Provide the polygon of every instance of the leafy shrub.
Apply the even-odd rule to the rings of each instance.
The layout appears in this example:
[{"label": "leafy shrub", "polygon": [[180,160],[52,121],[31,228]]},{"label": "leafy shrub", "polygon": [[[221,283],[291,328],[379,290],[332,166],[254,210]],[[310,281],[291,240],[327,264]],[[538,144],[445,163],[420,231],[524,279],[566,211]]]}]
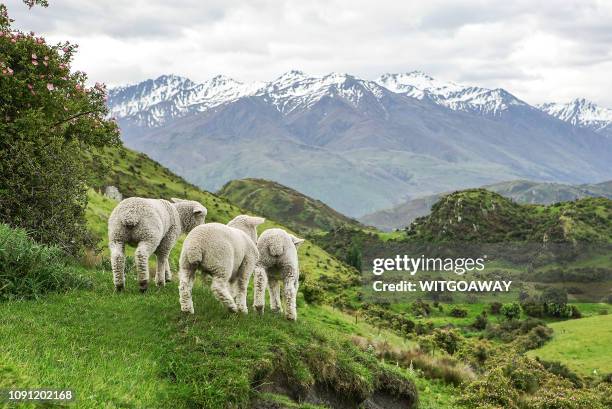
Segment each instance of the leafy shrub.
[{"label": "leafy shrub", "polygon": [[466,342],[462,344],[455,356],[462,361],[467,362],[471,367],[478,368],[483,366],[491,354],[492,346],[491,342],[487,340],[479,340],[471,342]]},{"label": "leafy shrub", "polygon": [[502,306],[500,313],[505,316],[507,320],[511,320],[520,318],[521,310],[520,305],[517,303],[507,303]]},{"label": "leafy shrub", "polygon": [[545,311],[544,304],[538,300],[534,298],[528,298],[521,303],[521,306],[526,315],[532,317],[536,317],[540,318],[545,315]]},{"label": "leafy shrub", "polygon": [[530,330],[527,334],[521,336],[515,339],[515,343],[518,349],[522,351],[532,350],[538,348],[542,346],[548,341],[552,338],[553,330],[545,325],[538,325]]},{"label": "leafy shrub", "polygon": [[431,306],[427,303],[419,299],[418,299],[412,303],[411,308],[413,312],[416,316],[423,316],[425,317],[430,315],[431,311]]},{"label": "leafy shrub", "polygon": [[92,172],[86,165],[86,157],[99,156],[96,148],[119,144],[118,128],[114,122],[107,119],[104,85],[98,84],[88,90],[85,86],[87,76],[80,71],[70,72],[70,66],[76,47],[67,43],[50,46],[40,37],[15,31],[7,14],[5,5],[0,3],[0,30],[4,35],[0,36],[0,58],[3,70],[0,89],[0,135],[0,222],[28,230],[38,242],[55,245],[75,255],[85,246],[93,244],[87,232],[84,213],[87,202],[86,185]]},{"label": "leafy shrub", "polygon": [[468,313],[467,309],[459,307],[454,307],[450,310],[449,315],[453,317],[462,318],[467,317]]},{"label": "leafy shrub", "polygon": [[556,375],[566,379],[572,382],[574,386],[579,388],[583,386],[583,383],[579,376],[565,365],[558,361],[547,361],[536,358],[542,365],[546,370]]},{"label": "leafy shrub", "polygon": [[461,397],[460,402],[469,407],[482,407],[495,408],[518,409],[517,403],[519,400],[519,394],[513,387],[511,382],[506,376],[501,368],[496,368],[483,377],[467,385],[465,391]]},{"label": "leafy shrub", "polygon": [[459,333],[454,329],[436,329],[433,333],[433,340],[438,347],[443,350],[452,355],[457,351],[460,345],[462,339]]},{"label": "leafy shrub", "polygon": [[92,284],[77,273],[77,269],[72,265],[71,261],[63,251],[56,247],[49,247],[37,244],[23,230],[10,228],[4,224],[0,224],[0,300],[7,300],[37,298],[46,293],[56,291],[65,291],[70,289],[87,287]]},{"label": "leafy shrub", "polygon": [[491,314],[496,315],[500,314],[501,313],[502,303],[498,302],[492,302],[490,305],[490,310]]},{"label": "leafy shrub", "polygon": [[477,316],[473,324],[472,323],[472,327],[478,330],[484,330],[487,326],[488,322],[488,318],[486,313],[484,310],[482,313]]}]

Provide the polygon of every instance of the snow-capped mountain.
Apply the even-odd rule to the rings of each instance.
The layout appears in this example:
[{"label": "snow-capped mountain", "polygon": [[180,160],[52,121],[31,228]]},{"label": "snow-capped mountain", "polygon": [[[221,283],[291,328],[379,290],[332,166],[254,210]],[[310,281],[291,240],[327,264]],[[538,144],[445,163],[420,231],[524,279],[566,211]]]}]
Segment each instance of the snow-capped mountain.
[{"label": "snow-capped mountain", "polygon": [[137,84],[112,89],[109,93],[109,104],[112,116],[119,118],[130,118],[140,125],[151,127],[159,126],[172,119],[196,112],[202,112],[247,96],[262,96],[284,115],[307,109],[324,97],[341,98],[356,107],[365,100],[379,100],[387,93],[392,92],[421,100],[425,99],[442,106],[455,110],[484,115],[500,115],[511,106],[530,106],[502,89],[490,89],[437,80],[419,71],[400,74],[384,74],[375,81],[364,80],[349,74],[333,73],[321,76],[312,76],[296,70],[290,71],[267,83],[245,83],[220,75],[200,84],[195,83],[188,79],[173,75],[166,75]]},{"label": "snow-capped mountain", "polygon": [[404,94],[419,99],[428,98],[434,102],[454,110],[496,116],[500,115],[511,106],[523,106],[528,107],[529,105],[501,88],[489,89],[480,87],[463,85],[453,82],[446,82],[435,79],[420,71],[413,71],[408,73],[392,74],[384,74],[375,81],[382,86],[394,92]]},{"label": "snow-capped mountain", "polygon": [[201,84],[197,84],[188,79],[173,75],[165,75],[153,80],[148,80],[138,84],[116,88],[110,90],[108,103],[111,116],[118,118],[129,118],[140,125],[150,127],[160,126],[169,120],[195,112],[202,112],[215,107],[238,99],[245,96],[252,95],[262,87],[262,83],[245,84],[228,77],[219,75]]},{"label": "snow-capped mountain", "polygon": [[333,73],[319,77],[307,75],[300,71],[291,71],[282,75],[259,90],[256,94],[263,95],[283,114],[287,115],[296,111],[308,109],[324,97],[341,98],[356,108],[365,99],[369,98],[380,99],[387,91],[374,82],[360,79],[348,74]]},{"label": "snow-capped mountain", "polygon": [[567,103],[546,103],[537,106],[543,111],[546,112],[552,116],[576,126],[586,127],[596,132],[612,137],[612,109],[602,107],[590,101],[583,98],[577,98]]},{"label": "snow-capped mountain", "polygon": [[290,71],[267,83],[244,83],[221,75],[199,84],[182,77],[166,76],[110,90],[109,109],[121,127],[123,140],[128,146],[147,153],[193,183],[210,190],[217,189],[233,178],[256,177],[274,180],[322,200],[345,214],[357,216],[394,205],[407,198],[515,179],[524,179],[571,183],[595,182],[612,179],[609,161],[612,156],[612,139],[556,118],[522,101],[503,89],[489,89],[440,81],[419,72],[384,75],[374,82],[338,72],[315,77],[298,71]]}]

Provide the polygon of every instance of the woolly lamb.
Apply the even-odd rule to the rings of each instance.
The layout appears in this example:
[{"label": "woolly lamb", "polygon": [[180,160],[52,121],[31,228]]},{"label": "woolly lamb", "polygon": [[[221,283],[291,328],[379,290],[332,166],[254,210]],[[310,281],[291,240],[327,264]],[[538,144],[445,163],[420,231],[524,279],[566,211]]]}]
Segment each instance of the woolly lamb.
[{"label": "woolly lamb", "polygon": [[149,277],[148,260],[151,254],[155,253],[157,258],[156,283],[159,287],[172,279],[168,258],[171,251],[181,233],[187,233],[204,222],[208,210],[198,202],[178,199],[172,199],[173,203],[167,200],[132,197],[121,201],[115,208],[111,214],[108,222],[109,242],[112,269],[114,277],[114,284],[117,291],[125,289],[125,258],[124,253],[125,243],[136,246],[135,257],[139,283],[141,292],[147,291]]},{"label": "woolly lamb", "polygon": [[179,299],[182,311],[194,313],[192,298],[192,290],[196,270],[200,269],[206,274],[210,274],[212,278],[211,289],[216,298],[220,301],[230,310],[234,312],[238,311],[248,313],[246,301],[247,288],[251,273],[257,261],[259,256],[256,244],[257,240],[257,234],[256,227],[266,220],[262,218],[243,215],[239,215],[227,224],[212,223],[196,227],[187,237],[184,242],[180,258],[179,283]]},{"label": "woolly lamb", "polygon": [[272,311],[283,312],[280,293],[280,284],[283,280],[284,286],[285,317],[290,320],[297,320],[296,299],[299,282],[299,273],[297,247],[304,241],[278,228],[273,228],[263,232],[258,241],[257,245],[260,256],[255,269],[254,286],[254,307],[258,312],[263,313],[265,302],[265,290],[267,285],[270,295],[270,306]]}]

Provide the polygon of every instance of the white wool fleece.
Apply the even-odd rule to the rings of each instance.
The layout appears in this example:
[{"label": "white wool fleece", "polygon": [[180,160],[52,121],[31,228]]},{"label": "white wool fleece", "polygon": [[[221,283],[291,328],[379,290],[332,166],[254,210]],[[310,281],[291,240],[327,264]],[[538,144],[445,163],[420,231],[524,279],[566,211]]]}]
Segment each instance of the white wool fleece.
[{"label": "white wool fleece", "polygon": [[263,313],[265,302],[265,290],[267,286],[270,296],[270,306],[273,311],[283,312],[280,291],[280,284],[282,280],[284,286],[283,293],[284,309],[285,317],[290,320],[297,320],[296,300],[299,282],[299,269],[297,247],[304,241],[278,228],[273,228],[263,232],[258,241],[257,245],[260,256],[255,269],[254,288],[254,307],[258,312]]},{"label": "white wool fleece", "polygon": [[256,244],[257,240],[257,234],[256,227],[266,220],[262,218],[244,215],[239,215],[226,225],[218,223],[212,223],[196,227],[187,237],[184,242],[180,258],[179,283],[179,300],[182,311],[194,313],[192,297],[192,291],[195,274],[198,269],[212,276],[211,289],[216,298],[220,301],[230,310],[234,312],[238,311],[248,313],[246,298],[249,279],[259,255]]},{"label": "white wool fleece", "polygon": [[141,292],[147,291],[149,277],[148,260],[151,254],[155,253],[157,258],[156,285],[164,285],[172,276],[169,266],[168,257],[177,240],[181,233],[187,233],[205,221],[207,209],[198,202],[178,199],[172,199],[174,203],[161,199],[152,199],[133,197],[121,201],[111,213],[108,223],[109,243],[115,290],[120,291],[125,288],[125,258],[124,251],[126,243],[136,247],[135,258]]}]

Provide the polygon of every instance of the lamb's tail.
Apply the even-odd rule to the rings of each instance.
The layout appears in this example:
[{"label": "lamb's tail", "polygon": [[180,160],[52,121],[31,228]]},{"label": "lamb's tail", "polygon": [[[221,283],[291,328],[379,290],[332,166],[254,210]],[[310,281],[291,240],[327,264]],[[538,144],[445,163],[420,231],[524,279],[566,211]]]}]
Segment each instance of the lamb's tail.
[{"label": "lamb's tail", "polygon": [[200,264],[204,258],[204,253],[202,249],[196,247],[194,248],[190,248],[184,249],[187,262],[191,265]]},{"label": "lamb's tail", "polygon": [[124,214],[121,220],[122,225],[126,227],[131,228],[135,227],[140,222],[140,218],[136,212],[126,212],[128,213]]},{"label": "lamb's tail", "polygon": [[277,257],[282,255],[284,251],[284,248],[282,243],[278,242],[273,242],[268,245],[268,250],[270,255],[273,256]]}]

